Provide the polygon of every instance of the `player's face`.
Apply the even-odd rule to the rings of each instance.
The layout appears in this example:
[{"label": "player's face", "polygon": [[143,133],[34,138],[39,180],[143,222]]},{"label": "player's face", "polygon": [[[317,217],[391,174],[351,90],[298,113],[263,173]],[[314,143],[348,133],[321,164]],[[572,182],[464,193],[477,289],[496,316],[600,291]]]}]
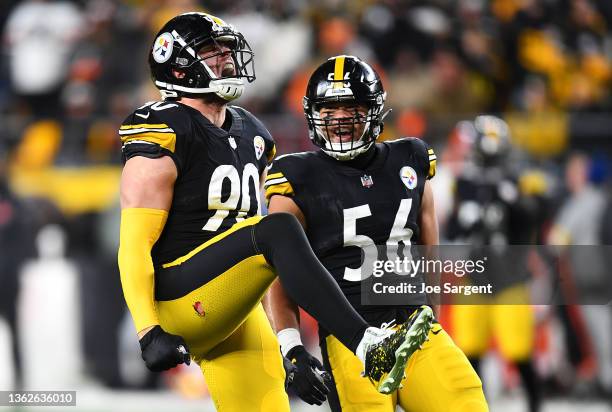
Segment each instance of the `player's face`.
[{"label": "player's face", "polygon": [[236,75],[236,68],[234,60],[232,56],[232,44],[228,42],[216,41],[203,46],[199,51],[198,55],[209,67],[218,78],[223,77],[230,77]]},{"label": "player's face", "polygon": [[354,105],[336,104],[334,105],[326,105],[319,110],[320,119],[324,121],[322,128],[323,131],[331,143],[340,143],[349,142],[353,140],[358,140],[362,135],[366,125],[365,120],[367,116],[368,108],[362,105]]}]

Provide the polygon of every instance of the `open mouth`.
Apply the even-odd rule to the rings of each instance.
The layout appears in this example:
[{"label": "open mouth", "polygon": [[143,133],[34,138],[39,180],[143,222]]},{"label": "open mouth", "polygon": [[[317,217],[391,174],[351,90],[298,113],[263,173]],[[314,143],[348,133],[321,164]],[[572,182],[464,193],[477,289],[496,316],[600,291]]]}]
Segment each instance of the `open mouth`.
[{"label": "open mouth", "polygon": [[233,76],[235,73],[235,68],[233,63],[231,62],[226,62],[222,69],[221,75],[224,77]]},{"label": "open mouth", "polygon": [[337,142],[348,142],[352,141],[353,137],[353,133],[352,130],[348,129],[334,129],[332,132],[333,136],[333,140]]}]

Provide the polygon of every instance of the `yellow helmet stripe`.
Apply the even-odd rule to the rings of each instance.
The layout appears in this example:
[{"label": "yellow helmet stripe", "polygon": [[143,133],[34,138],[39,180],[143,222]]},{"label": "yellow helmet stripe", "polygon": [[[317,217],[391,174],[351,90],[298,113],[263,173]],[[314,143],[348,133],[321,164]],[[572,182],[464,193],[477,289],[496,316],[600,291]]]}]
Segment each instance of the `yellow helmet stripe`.
[{"label": "yellow helmet stripe", "polygon": [[336,57],[335,61],[334,72],[334,80],[333,89],[338,89],[343,87],[344,73],[344,69],[345,57],[343,56],[338,56],[340,57]]},{"label": "yellow helmet stripe", "polygon": [[206,13],[202,13],[204,14],[216,23],[221,26],[228,26],[228,25],[225,21],[220,18],[213,15]]}]

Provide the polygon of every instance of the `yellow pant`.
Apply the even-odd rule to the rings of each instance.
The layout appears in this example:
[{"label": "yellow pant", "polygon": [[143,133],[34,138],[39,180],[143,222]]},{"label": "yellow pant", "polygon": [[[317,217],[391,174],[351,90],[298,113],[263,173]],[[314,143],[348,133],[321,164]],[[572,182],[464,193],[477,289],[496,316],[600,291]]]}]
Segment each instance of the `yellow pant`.
[{"label": "yellow pant", "polygon": [[[215,254],[211,259],[228,259],[224,264],[228,269],[218,274],[211,280],[179,298],[157,302],[157,310],[162,328],[170,333],[180,335],[186,340],[194,360],[200,365],[218,411],[243,411],[282,412],[289,411],[289,401],[284,389],[284,371],[278,343],[260,302],[265,292],[276,276],[261,254],[254,253],[246,257],[244,252],[250,245],[248,238],[242,230],[250,230],[249,226],[256,224],[261,218],[255,217],[246,220],[194,250],[197,253],[191,253],[164,268],[173,268],[182,264],[185,275],[206,271],[206,267],[193,267],[205,261],[200,254],[210,253],[208,247],[222,244],[224,253],[220,255]],[[163,270],[157,276],[164,276]]]},{"label": "yellow pant", "polygon": [[517,362],[528,360],[533,350],[535,319],[531,306],[515,304],[509,305],[499,303],[510,302],[526,302],[528,291],[522,286],[516,286],[503,292],[485,305],[456,305],[451,308],[451,316],[453,339],[468,357],[479,357],[485,354],[489,348],[491,337],[495,337],[500,353],[507,360]]},{"label": "yellow pant", "polygon": [[361,378],[359,374],[363,367],[357,357],[332,336],[327,337],[322,349],[325,363],[332,373],[335,383],[336,391],[330,395],[329,400],[333,411],[352,412],[393,412],[398,403],[406,412],[484,412],[488,410],[480,379],[465,356],[439,324],[435,323],[429,335],[429,340],[410,358],[406,371],[407,378],[403,383],[403,388],[391,395],[379,394],[366,378]]}]

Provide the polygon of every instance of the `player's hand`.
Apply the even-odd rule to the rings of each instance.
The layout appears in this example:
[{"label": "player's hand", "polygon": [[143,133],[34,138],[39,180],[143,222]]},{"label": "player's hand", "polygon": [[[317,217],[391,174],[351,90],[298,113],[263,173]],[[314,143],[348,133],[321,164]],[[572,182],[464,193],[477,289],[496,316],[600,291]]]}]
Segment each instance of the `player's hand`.
[{"label": "player's hand", "polygon": [[160,372],[174,367],[182,363],[190,364],[190,354],[186,343],[182,337],[165,332],[158,324],[139,340],[142,353],[142,357],[145,362],[148,369],[155,372]]},{"label": "player's hand", "polygon": [[283,360],[283,365],[285,372],[285,388],[286,392],[287,390],[292,384],[296,373],[298,369],[290,360],[285,357],[281,355]]},{"label": "player's hand", "polygon": [[309,404],[321,405],[326,400],[329,389],[328,385],[331,385],[331,377],[325,370],[318,359],[310,355],[302,345],[298,345],[293,348],[287,353],[287,357],[297,368],[294,374],[292,382],[289,386],[302,400]]}]

